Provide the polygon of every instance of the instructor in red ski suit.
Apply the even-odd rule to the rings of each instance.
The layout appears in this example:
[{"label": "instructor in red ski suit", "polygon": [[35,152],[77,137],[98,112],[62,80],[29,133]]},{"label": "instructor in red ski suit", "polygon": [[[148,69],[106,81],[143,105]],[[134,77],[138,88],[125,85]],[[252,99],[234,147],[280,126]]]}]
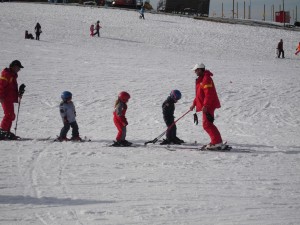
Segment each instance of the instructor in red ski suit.
[{"label": "instructor in red ski suit", "polygon": [[214,110],[221,107],[220,103],[215,87],[214,83],[212,79],[213,74],[209,70],[205,70],[205,66],[202,62],[200,65],[196,64],[192,70],[193,70],[198,77],[196,80],[196,95],[193,103],[190,108],[191,112],[196,106],[196,112],[203,111],[202,121],[203,129],[207,132],[210,137],[211,141],[207,146],[207,148],[216,148],[222,146],[222,139],[219,131],[213,123],[214,119]]},{"label": "instructor in red ski suit", "polygon": [[21,65],[21,61],[15,60],[10,64],[9,68],[5,68],[1,73],[0,80],[0,101],[4,112],[4,116],[1,122],[0,129],[0,139],[15,139],[16,136],[12,133],[10,131],[12,124],[12,123],[15,119],[14,107],[14,103],[18,103],[19,94],[17,81],[18,75],[17,73],[19,72],[21,68],[25,68]]}]

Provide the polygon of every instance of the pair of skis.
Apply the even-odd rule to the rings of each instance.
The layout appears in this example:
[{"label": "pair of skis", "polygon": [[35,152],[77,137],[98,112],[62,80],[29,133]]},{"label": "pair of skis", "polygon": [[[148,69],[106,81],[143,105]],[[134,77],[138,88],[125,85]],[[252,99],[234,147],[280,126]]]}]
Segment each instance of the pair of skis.
[{"label": "pair of skis", "polygon": [[77,143],[84,142],[89,142],[92,140],[86,137],[82,138],[84,139],[79,140],[75,140],[69,139],[62,141],[61,141],[57,138],[45,137],[47,138],[20,138],[13,140],[3,140],[6,141],[37,141],[44,142],[42,141],[58,142],[79,142]]},{"label": "pair of skis", "polygon": [[[231,146],[227,145],[226,141],[222,146],[215,148],[207,148],[207,146],[205,145],[200,148],[198,147],[193,147],[194,150],[205,151],[229,151],[233,148]],[[150,141],[145,142],[144,145],[146,145],[150,143],[154,144],[167,133],[167,131],[171,129],[176,123],[190,112],[191,112],[190,108],[189,110],[176,120],[162,133],[157,137],[154,139]],[[167,149],[169,150],[173,149],[168,144]],[[213,123],[213,118],[211,118],[210,119]],[[210,115],[209,115],[210,117],[212,116]],[[173,144],[172,146],[174,146]],[[190,146],[189,148],[191,148]]]},{"label": "pair of skis", "polygon": [[162,133],[157,137],[154,139],[150,141],[145,142],[144,144],[146,145],[150,143],[154,144],[161,138],[165,135],[167,131],[171,129],[177,122],[190,112],[191,112],[190,108],[189,110],[176,120]]},{"label": "pair of skis", "polygon": [[194,145],[189,145],[183,144],[185,145],[167,145],[165,148],[170,151],[182,150],[199,151],[205,151],[222,152],[226,152],[231,151],[232,147],[226,144],[225,143],[222,147],[212,148],[207,148],[206,144],[201,147]]},{"label": "pair of skis", "polygon": [[[223,152],[227,152],[231,151],[232,147],[226,144],[222,148],[210,149],[205,149],[206,145],[205,145],[201,147],[197,145],[184,143],[185,144],[177,145],[151,145],[151,147],[162,148],[167,150],[170,151],[184,150],[195,151],[206,151]],[[55,138],[48,137],[46,138],[21,138],[14,140],[4,140],[7,141],[28,141],[49,142],[70,142],[75,143],[92,142],[92,140],[85,137],[85,138],[79,141],[74,141],[70,140],[66,141],[60,141]],[[150,147],[149,145],[142,144],[136,143],[134,143],[128,146],[114,146],[111,144],[107,144],[106,147],[128,148],[143,148]]]}]

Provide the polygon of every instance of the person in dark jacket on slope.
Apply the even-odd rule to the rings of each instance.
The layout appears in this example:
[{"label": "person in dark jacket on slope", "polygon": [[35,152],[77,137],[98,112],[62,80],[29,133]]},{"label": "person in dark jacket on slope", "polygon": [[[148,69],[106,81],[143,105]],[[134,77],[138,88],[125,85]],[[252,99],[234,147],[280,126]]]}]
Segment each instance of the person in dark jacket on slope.
[{"label": "person in dark jacket on slope", "polygon": [[100,25],[100,21],[98,20],[95,27],[96,32],[92,35],[95,36],[96,34],[99,38],[100,36],[100,28],[102,28]]},{"label": "person in dark jacket on slope", "polygon": [[175,123],[174,125],[174,119],[175,103],[179,100],[181,99],[181,92],[178,90],[172,90],[170,94],[167,99],[166,99],[162,105],[163,117],[168,129],[166,133],[166,139],[163,140],[163,142],[161,142],[161,145],[174,144],[179,144],[184,143],[184,141],[178,138],[177,135],[177,128]]},{"label": "person in dark jacket on slope", "polygon": [[35,27],[36,40],[40,40],[40,34],[42,33],[41,26],[38,22]]},{"label": "person in dark jacket on slope", "polygon": [[33,35],[32,34],[27,31],[29,30],[26,30],[25,33],[25,39],[34,39]]},{"label": "person in dark jacket on slope", "polygon": [[283,40],[281,39],[277,46],[277,56],[279,59],[282,53],[282,58],[286,58],[284,56],[283,44]]}]

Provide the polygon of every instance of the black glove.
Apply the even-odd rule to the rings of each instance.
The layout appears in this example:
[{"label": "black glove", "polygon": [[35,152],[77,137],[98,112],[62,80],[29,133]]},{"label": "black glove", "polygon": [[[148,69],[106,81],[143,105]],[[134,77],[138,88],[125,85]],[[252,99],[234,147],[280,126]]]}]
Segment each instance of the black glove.
[{"label": "black glove", "polygon": [[193,114],[194,118],[194,122],[197,126],[198,124],[198,117],[196,113]]},{"label": "black glove", "polygon": [[213,123],[214,122],[214,118],[211,114],[207,112],[206,115],[207,118],[209,122]]},{"label": "black glove", "polygon": [[25,91],[25,86],[26,88],[25,84],[21,84],[19,88],[19,93],[18,91],[19,97],[22,97]]}]

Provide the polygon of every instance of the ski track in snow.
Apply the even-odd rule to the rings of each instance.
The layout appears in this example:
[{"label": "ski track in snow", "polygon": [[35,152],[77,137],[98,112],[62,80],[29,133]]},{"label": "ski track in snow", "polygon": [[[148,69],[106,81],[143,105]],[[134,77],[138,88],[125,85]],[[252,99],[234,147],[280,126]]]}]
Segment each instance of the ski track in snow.
[{"label": "ski track in snow", "polygon": [[[18,81],[27,85],[21,106],[18,127],[18,136],[36,138],[56,137],[62,125],[58,109],[61,91],[70,90],[73,94],[81,136],[91,137],[91,142],[82,143],[39,141],[0,142],[0,225],[65,224],[138,225],[259,224],[298,224],[300,207],[300,146],[299,133],[300,117],[299,58],[293,55],[300,33],[274,29],[206,22],[180,17],[145,13],[146,20],[139,20],[137,11],[41,4],[1,3],[0,12],[0,64],[3,69],[14,59],[19,59],[25,68],[20,71]],[[234,149],[229,152],[199,152],[184,146],[176,147],[175,151],[169,151],[163,146],[150,144],[145,147],[114,148],[108,147],[117,133],[112,121],[112,109],[118,93],[123,89],[131,94],[127,112],[128,124],[127,139],[141,145],[146,141],[152,140],[166,129],[162,118],[161,105],[172,89],[179,89],[184,96],[176,105],[175,117],[180,117],[191,105],[194,95],[194,73],[190,70],[195,64],[202,62],[214,73],[213,77],[222,105],[221,109],[216,110],[216,123],[223,137]],[[178,136],[191,144],[190,148],[207,144],[208,138],[200,125],[194,126],[191,112],[177,124]],[[42,26],[41,41],[23,40],[24,30],[33,33],[33,27],[38,20]],[[98,19],[102,22],[101,38],[89,38],[89,26]],[[280,38],[284,40],[286,60],[275,59],[275,48]],[[4,115],[0,109],[0,119]]]}]

